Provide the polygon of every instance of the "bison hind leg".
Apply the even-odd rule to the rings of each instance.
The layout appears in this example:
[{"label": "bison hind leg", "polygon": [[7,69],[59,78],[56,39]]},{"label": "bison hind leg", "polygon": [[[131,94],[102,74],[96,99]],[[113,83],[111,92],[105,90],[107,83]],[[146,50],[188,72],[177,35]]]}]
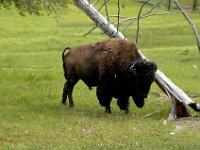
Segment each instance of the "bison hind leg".
[{"label": "bison hind leg", "polygon": [[65,82],[63,89],[62,99],[61,103],[64,104],[66,104],[67,96],[67,82]]},{"label": "bison hind leg", "polygon": [[72,80],[68,79],[65,83],[64,85],[62,97],[62,103],[65,104],[66,104],[67,96],[69,99],[69,107],[74,107],[74,104],[72,95],[74,86],[78,81],[78,79],[74,79]]}]

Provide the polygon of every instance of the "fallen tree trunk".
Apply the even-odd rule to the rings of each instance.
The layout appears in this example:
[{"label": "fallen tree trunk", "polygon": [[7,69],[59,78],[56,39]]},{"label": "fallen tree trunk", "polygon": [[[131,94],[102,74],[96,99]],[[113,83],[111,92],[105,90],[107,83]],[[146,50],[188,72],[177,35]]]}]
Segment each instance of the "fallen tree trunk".
[{"label": "fallen tree trunk", "polygon": [[[157,72],[155,74],[155,80],[158,85],[169,98],[171,106],[171,111],[169,115],[169,119],[174,119],[178,117],[187,117],[190,115],[187,110],[185,106],[186,105],[190,106],[190,107],[196,111],[200,111],[200,105],[194,102],[179,88],[159,70],[157,70]],[[118,38],[125,39],[124,35],[120,32],[118,32],[116,28],[103,17],[91,4],[89,4],[87,0],[74,0],[76,5],[84,11],[96,24],[96,26],[97,26],[102,29],[104,33],[108,35],[109,37],[113,37]],[[142,59],[146,59],[146,57],[142,54],[140,50],[139,51],[140,55]]]}]

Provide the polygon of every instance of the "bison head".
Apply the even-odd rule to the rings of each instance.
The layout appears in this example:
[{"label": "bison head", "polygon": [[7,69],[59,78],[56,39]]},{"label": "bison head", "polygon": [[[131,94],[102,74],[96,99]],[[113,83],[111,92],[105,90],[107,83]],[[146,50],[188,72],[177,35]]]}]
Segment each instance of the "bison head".
[{"label": "bison head", "polygon": [[127,70],[128,68],[131,78],[129,78],[129,83],[130,87],[129,89],[132,97],[137,107],[143,107],[144,103],[144,99],[147,98],[149,90],[151,85],[154,80],[155,76],[155,73],[157,69],[157,67],[155,63],[145,60],[135,60],[129,64]]}]

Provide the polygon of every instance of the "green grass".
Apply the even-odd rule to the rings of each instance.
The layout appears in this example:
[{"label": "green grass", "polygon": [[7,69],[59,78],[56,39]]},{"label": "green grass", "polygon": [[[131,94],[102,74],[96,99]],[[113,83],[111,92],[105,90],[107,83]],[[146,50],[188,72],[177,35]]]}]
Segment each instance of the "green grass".
[{"label": "green grass", "polygon": [[[70,6],[68,11],[61,15],[58,24],[53,16],[48,16],[35,17],[31,16],[23,17],[19,16],[14,8],[9,11],[4,9],[0,11],[0,118],[0,149],[14,149],[18,150],[27,149],[69,149],[73,150],[92,149],[142,149],[179,149],[195,149],[200,146],[200,127],[199,120],[200,114],[190,109],[193,118],[181,119],[165,124],[170,108],[167,98],[160,96],[161,90],[154,83],[151,89],[149,97],[146,101],[144,108],[138,109],[131,100],[131,110],[135,116],[126,115],[119,110],[114,99],[111,106],[113,113],[109,115],[104,113],[104,109],[99,104],[95,94],[95,89],[89,90],[81,81],[77,84],[74,91],[75,109],[71,109],[66,106],[61,105],[61,97],[64,80],[61,58],[61,53],[65,47],[100,41],[109,38],[98,29],[86,37],[82,37],[92,26],[93,23],[77,8]],[[140,33],[139,46],[143,53],[150,59],[156,62],[161,70],[174,82],[186,92],[195,101],[200,103],[200,56],[196,46],[194,35],[187,23],[181,15],[171,15],[169,16],[155,16],[141,21],[141,28]],[[129,2],[122,11],[123,15],[128,16],[136,15],[140,5]],[[194,22],[200,33],[200,14],[190,12],[190,16]],[[128,38],[134,41],[136,28],[135,26],[125,33]],[[115,6],[111,4],[110,9],[112,11],[116,10]],[[143,116],[153,113],[149,118]]]}]

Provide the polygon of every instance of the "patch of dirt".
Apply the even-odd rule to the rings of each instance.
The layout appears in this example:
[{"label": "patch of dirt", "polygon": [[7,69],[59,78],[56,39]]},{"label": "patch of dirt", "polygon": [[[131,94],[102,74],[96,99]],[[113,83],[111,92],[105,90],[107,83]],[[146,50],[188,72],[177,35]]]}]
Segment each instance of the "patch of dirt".
[{"label": "patch of dirt", "polygon": [[193,8],[192,4],[189,4],[187,3],[183,5],[184,9],[187,10],[191,10],[189,11],[193,10]]},{"label": "patch of dirt", "polygon": [[199,125],[200,121],[200,118],[198,117],[194,118],[196,117],[189,117],[187,118],[182,118],[178,119],[173,123],[175,123],[175,127],[174,131],[177,132],[182,131],[180,130],[188,129],[199,133],[200,131]]},{"label": "patch of dirt", "polygon": [[152,93],[153,96],[157,99],[163,101],[167,101],[168,99],[168,98],[165,93],[161,92],[159,93]]},{"label": "patch of dirt", "polygon": [[3,143],[9,142],[9,140],[3,137],[0,137],[0,145],[5,144]]}]

